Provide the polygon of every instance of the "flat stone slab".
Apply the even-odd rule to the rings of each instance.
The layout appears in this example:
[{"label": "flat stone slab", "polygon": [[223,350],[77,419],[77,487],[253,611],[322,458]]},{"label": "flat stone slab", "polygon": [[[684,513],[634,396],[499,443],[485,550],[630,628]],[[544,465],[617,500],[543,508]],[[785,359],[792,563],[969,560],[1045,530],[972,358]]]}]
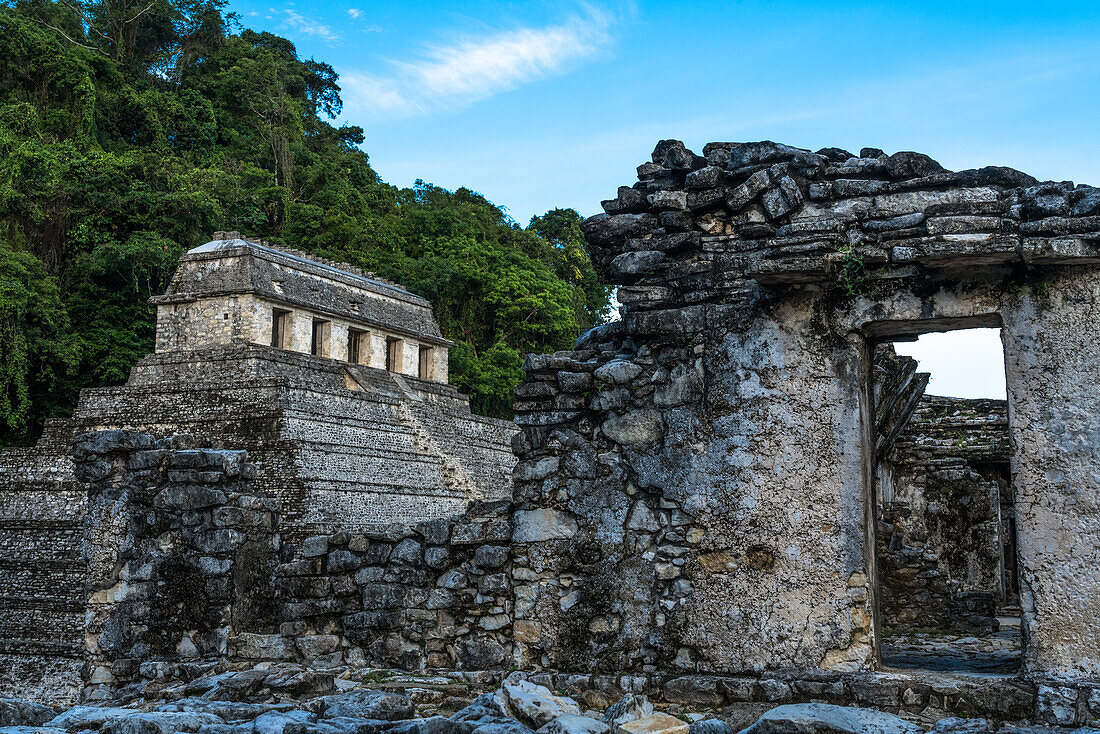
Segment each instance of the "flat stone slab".
[{"label": "flat stone slab", "polygon": [[743,730],[740,734],[924,734],[924,728],[893,715],[870,709],[810,703],[779,706],[767,712],[751,726]]},{"label": "flat stone slab", "polygon": [[665,713],[655,713],[648,716],[625,723],[618,727],[618,731],[624,734],[689,734],[689,724]]}]

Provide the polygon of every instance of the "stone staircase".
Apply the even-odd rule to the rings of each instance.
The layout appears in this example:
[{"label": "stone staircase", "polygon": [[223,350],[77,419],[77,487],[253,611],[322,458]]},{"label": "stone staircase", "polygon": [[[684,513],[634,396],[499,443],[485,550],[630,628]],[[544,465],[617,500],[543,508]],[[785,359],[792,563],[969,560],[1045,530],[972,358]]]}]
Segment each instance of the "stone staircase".
[{"label": "stone staircase", "polygon": [[401,399],[395,408],[395,413],[403,426],[413,433],[413,447],[419,452],[440,458],[444,488],[472,500],[477,496],[476,485],[461,461],[444,449],[434,437],[417,414],[424,401],[417,391],[411,388],[401,376],[386,371],[354,365],[344,367],[363,390]]}]

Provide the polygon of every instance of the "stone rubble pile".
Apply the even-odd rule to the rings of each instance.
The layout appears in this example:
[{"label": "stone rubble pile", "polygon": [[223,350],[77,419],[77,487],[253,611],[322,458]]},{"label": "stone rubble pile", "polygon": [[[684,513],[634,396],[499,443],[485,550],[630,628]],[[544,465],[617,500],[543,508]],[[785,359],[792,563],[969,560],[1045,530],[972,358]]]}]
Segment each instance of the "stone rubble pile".
[{"label": "stone rubble pile", "polygon": [[[0,734],[431,734],[733,734],[736,730],[744,734],[922,734],[929,728],[877,710],[820,703],[772,705],[746,719],[739,709],[690,713],[673,704],[659,704],[660,711],[643,695],[629,694],[602,712],[584,709],[578,701],[513,674],[496,690],[469,697],[474,691],[454,677],[385,678],[391,671],[375,671],[376,680],[353,680],[288,664],[203,675],[159,692],[160,697],[98,706],[78,705],[63,711],[28,701],[0,698]],[[1011,726],[996,727],[985,719],[942,718],[931,727],[931,734],[1094,734],[1097,730]]]}]

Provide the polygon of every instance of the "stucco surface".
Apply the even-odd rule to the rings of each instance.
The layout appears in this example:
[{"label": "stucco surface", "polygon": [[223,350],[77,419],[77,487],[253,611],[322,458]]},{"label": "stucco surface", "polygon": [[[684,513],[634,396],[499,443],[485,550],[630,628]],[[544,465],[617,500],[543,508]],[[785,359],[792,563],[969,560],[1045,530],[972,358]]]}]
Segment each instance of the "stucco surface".
[{"label": "stucco surface", "polygon": [[[676,141],[661,141],[631,187],[622,187],[584,227],[597,268],[619,291],[623,320],[582,336],[573,351],[528,358],[526,382],[517,389],[517,512],[551,508],[577,528],[573,538],[533,538],[526,545],[527,600],[516,613],[541,636],[516,644],[521,661],[566,669],[609,670],[617,666],[733,673],[774,668],[873,669],[879,633],[873,524],[877,453],[872,356],[878,343],[948,329],[1003,326],[1028,673],[1097,676],[1097,574],[1100,534],[1097,524],[1098,432],[1096,308],[1100,300],[1100,195],[1091,187],[1039,181],[1001,166],[951,173],[923,154],[824,149],[815,153],[769,142],[708,144],[699,156]],[[596,457],[586,474],[575,469],[584,454]]]}]

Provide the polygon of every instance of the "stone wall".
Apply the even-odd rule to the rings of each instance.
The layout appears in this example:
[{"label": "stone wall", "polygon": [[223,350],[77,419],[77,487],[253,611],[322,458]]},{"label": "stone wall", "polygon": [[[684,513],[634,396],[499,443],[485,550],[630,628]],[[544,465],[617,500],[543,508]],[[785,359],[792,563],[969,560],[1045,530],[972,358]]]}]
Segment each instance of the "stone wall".
[{"label": "stone wall", "polygon": [[[753,334],[723,333],[718,349],[710,349],[694,330],[669,323],[671,335],[653,336],[626,351],[617,339],[590,350],[528,359],[529,378],[519,395],[540,384],[551,388],[553,397],[517,406],[526,441],[513,492],[520,511],[564,513],[550,532],[531,533],[529,553],[541,575],[537,600],[527,615],[543,632],[525,660],[568,669],[676,669],[706,672],[755,670],[779,664],[804,668],[866,664],[870,657],[870,608],[858,497],[828,496],[821,483],[838,469],[859,476],[859,456],[841,455],[834,431],[818,431],[799,416],[815,412],[858,431],[859,387],[822,379],[808,382],[800,375],[817,371],[835,354],[833,345],[824,350],[805,332],[764,324]],[[752,366],[732,358],[741,339],[756,356]],[[828,534],[801,532],[802,525],[829,529]],[[713,418],[702,410],[702,400],[714,401]],[[591,457],[576,472],[573,457]],[[582,410],[553,410],[569,401]],[[738,405],[754,408],[749,415],[738,415]],[[731,393],[712,389],[714,385],[730,385]],[[775,600],[795,597],[798,603],[778,604]],[[589,387],[573,375],[587,375]]]},{"label": "stone wall", "polygon": [[1089,487],[1100,466],[1095,388],[1100,381],[1096,310],[1100,301],[1100,192],[1066,183],[1045,183],[1004,167],[950,173],[923,154],[827,149],[814,153],[772,143],[714,143],[697,156],[677,141],[662,141],[632,187],[626,187],[584,226],[594,261],[623,303],[621,323],[583,335],[573,351],[529,358],[515,418],[522,429],[514,493],[518,516],[544,519],[519,548],[537,576],[530,605],[517,609],[517,620],[540,630],[537,639],[516,644],[521,664],[604,671],[658,668],[730,673],[781,668],[851,670],[874,666],[878,633],[873,490],[877,442],[871,376],[875,345],[931,331],[998,325],[1003,329],[1010,400],[1026,665],[1031,673],[1100,676],[1100,574],[1086,559],[1100,553],[1100,509]]},{"label": "stone wall", "polygon": [[79,689],[83,642],[85,570],[80,549],[85,496],[73,478],[68,433],[64,425],[49,423],[40,442],[33,448],[0,449],[0,689],[7,695],[62,703],[71,701]]},{"label": "stone wall", "polygon": [[[539,544],[577,534],[576,520],[558,510],[516,510],[506,502],[476,503],[461,517],[309,537],[300,542],[284,542],[276,504],[256,493],[244,452],[196,447],[203,441],[183,436],[158,439],[135,431],[108,431],[80,436],[76,443],[76,474],[89,494],[84,538],[90,577],[84,695],[90,700],[156,699],[172,690],[177,697],[195,677],[229,672],[242,686],[279,677],[279,692],[307,693],[338,671],[343,678],[367,679],[381,668],[423,672],[460,671],[431,681],[458,679],[495,684],[511,669],[529,670],[533,679],[581,698],[590,706],[605,706],[627,693],[644,693],[671,703],[757,712],[778,703],[812,700],[861,705],[916,716],[928,710],[1012,720],[1035,717],[1048,723],[1087,723],[1100,715],[1094,700],[1100,685],[1056,678],[943,680],[933,674],[815,671],[749,672],[740,676],[698,674],[660,668],[590,674],[546,666],[523,656],[548,633],[528,618],[549,573]],[[685,525],[673,509],[635,504],[626,522],[670,549],[659,556],[668,568],[684,568],[672,544],[698,545],[697,525]],[[611,631],[624,620],[613,607],[621,591],[639,592],[630,572],[607,565],[604,615],[574,638]],[[562,459],[524,468],[526,482],[561,471],[583,476],[603,460],[576,445]],[[559,572],[554,581],[566,588],[587,580],[591,566]],[[559,609],[600,603],[582,590],[560,596]],[[762,571],[777,560],[756,549],[749,560]],[[594,564],[591,547],[578,546],[577,561]],[[669,586],[695,572],[688,566]],[[413,685],[417,679],[404,679],[394,685]]]},{"label": "stone wall", "polygon": [[461,518],[431,520],[413,525],[392,525],[354,534],[344,533],[307,538],[301,545],[283,549],[286,561],[276,568],[276,598],[281,617],[280,638],[267,638],[258,646],[255,638],[237,641],[236,652],[241,657],[265,657],[252,651],[259,649],[278,649],[277,659],[297,658],[334,664],[350,662],[404,670],[437,669],[485,670],[507,667],[512,655],[511,523],[506,502],[472,505]]},{"label": "stone wall", "polygon": [[[1008,417],[1004,400],[971,400],[925,396],[878,472],[878,486],[881,515],[878,533],[880,598],[884,624],[892,629],[925,628],[977,633],[995,628],[997,611],[1005,606],[1014,581],[1014,558],[1005,558],[1005,554],[1014,554],[1013,527],[1009,517],[1002,517],[1002,507],[1010,516],[1013,503],[1009,475]],[[1009,536],[1008,548],[1004,547],[1003,534]]]},{"label": "stone wall", "polygon": [[146,434],[130,431],[108,431],[78,436],[75,444],[76,476],[88,493],[83,545],[87,571],[87,602],[85,632],[86,698],[104,698],[139,678],[141,666],[157,660],[213,658],[226,655],[230,639],[240,630],[262,629],[274,623],[272,576],[279,544],[275,505],[251,490],[244,452],[194,448],[195,440],[181,435],[159,440]]},{"label": "stone wall", "polygon": [[[158,311],[156,353],[201,349],[235,343],[272,346],[273,312],[286,309],[286,304],[247,293],[197,298],[193,300],[164,304]],[[411,377],[419,377],[419,353],[421,346],[431,349],[428,380],[446,384],[448,375],[448,349],[435,341],[419,342],[375,326],[334,318],[323,312],[300,307],[287,313],[286,334],[281,349],[310,355],[312,344],[312,328],[314,320],[324,320],[327,326],[322,340],[320,356],[343,362],[349,361],[349,329],[358,329],[362,334],[358,364],[379,369],[387,369],[387,338],[399,338],[400,346],[395,372]]]},{"label": "stone wall", "polygon": [[449,386],[261,346],[216,348],[150,355],[137,365],[127,386],[85,391],[72,419],[78,430],[122,429],[191,433],[209,437],[215,447],[247,449],[257,471],[257,487],[280,500],[287,535],[297,539],[313,534],[459,514],[470,500],[507,497],[514,460],[508,441],[515,428],[508,422],[471,414],[465,397]]},{"label": "stone wall", "polygon": [[157,439],[145,433],[113,430],[81,435],[75,443],[76,476],[89,494],[83,544],[88,576],[84,696],[93,700],[116,696],[128,686],[163,677],[165,670],[180,663],[300,661],[306,664],[479,670],[507,668],[512,658],[511,522],[507,502],[474,503],[462,517],[380,527],[356,534],[338,533],[285,543],[276,502],[256,492],[245,452],[194,447],[203,441],[183,435]]},{"label": "stone wall", "polygon": [[[361,328],[411,338],[416,342],[447,348],[451,343],[441,337],[429,300],[347,264],[328,261],[303,252],[277,248],[261,242],[242,239],[237,232],[215,233],[215,239],[184,254],[165,294],[151,299],[158,307],[158,352],[165,348],[193,348],[201,345],[180,338],[192,333],[203,340],[224,338],[223,326],[205,319],[210,316],[218,317],[224,314],[206,308],[197,313],[199,320],[179,318],[179,306],[212,297],[226,307],[241,306],[241,330],[234,335],[257,343],[270,344],[270,310],[256,306],[275,304],[284,309],[322,316]],[[295,328],[300,330],[286,347],[309,353],[310,329],[303,318]],[[228,319],[231,323],[238,315],[227,309]],[[246,297],[238,302],[228,300],[231,296]]]}]

